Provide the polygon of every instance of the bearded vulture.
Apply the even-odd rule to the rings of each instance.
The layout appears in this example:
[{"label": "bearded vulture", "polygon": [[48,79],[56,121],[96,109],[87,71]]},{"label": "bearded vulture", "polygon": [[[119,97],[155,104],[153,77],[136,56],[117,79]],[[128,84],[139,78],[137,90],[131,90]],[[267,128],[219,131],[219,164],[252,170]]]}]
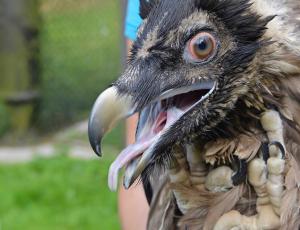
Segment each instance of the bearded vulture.
[{"label": "bearded vulture", "polygon": [[89,122],[89,140],[95,152],[101,156],[101,140],[104,134],[112,128],[117,121],[139,112],[139,121],[136,133],[136,143],[123,150],[111,166],[109,173],[109,187],[114,191],[117,187],[118,171],[125,166],[123,185],[128,189],[138,177],[145,187],[151,210],[149,214],[148,229],[229,230],[265,230],[269,229],[298,230],[300,225],[300,41],[300,0],[140,0],[140,12],[143,22],[138,31],[137,39],[133,45],[126,70],[113,84],[98,97],[92,110]]}]

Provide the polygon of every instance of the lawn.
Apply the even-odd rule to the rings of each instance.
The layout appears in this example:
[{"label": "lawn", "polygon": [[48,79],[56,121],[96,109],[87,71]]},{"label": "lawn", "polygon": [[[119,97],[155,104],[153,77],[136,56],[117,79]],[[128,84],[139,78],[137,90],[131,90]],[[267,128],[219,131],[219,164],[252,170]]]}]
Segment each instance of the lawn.
[{"label": "lawn", "polygon": [[53,229],[57,230],[62,229],[101,229],[109,230],[120,229],[117,213],[117,207],[116,194],[109,191],[107,187],[107,171],[112,158],[108,155],[99,161],[83,161],[70,159],[62,155],[51,159],[36,159],[32,163],[20,165],[10,166],[0,165],[0,229],[3,230],[11,229],[16,230],[20,229],[41,230]]},{"label": "lawn", "polygon": [[109,167],[112,162],[123,146],[123,126],[120,125],[107,134],[103,141],[103,149],[104,157],[89,161],[71,159],[66,156],[71,147],[76,143],[88,144],[88,138],[85,132],[77,132],[71,129],[64,131],[64,137],[53,138],[56,149],[56,157],[52,158],[36,159],[31,163],[11,165],[0,164],[0,230],[17,230],[21,229],[38,230],[88,229],[111,230],[115,230],[120,229],[117,207],[117,193],[109,191],[107,183],[107,176]]}]

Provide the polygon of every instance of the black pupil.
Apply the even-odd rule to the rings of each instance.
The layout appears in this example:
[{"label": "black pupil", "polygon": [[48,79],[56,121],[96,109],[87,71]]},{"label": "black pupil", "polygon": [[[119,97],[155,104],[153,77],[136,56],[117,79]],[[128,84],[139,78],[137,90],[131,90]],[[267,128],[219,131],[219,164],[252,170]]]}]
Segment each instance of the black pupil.
[{"label": "black pupil", "polygon": [[208,39],[207,37],[203,37],[203,38],[198,39],[196,43],[197,49],[200,51],[205,51],[208,47]]}]

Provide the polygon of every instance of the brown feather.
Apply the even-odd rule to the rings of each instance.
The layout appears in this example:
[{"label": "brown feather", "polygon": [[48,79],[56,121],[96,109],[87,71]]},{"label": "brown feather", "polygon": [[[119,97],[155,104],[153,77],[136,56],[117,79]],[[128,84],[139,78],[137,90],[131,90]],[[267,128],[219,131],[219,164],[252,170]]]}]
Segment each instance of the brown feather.
[{"label": "brown feather", "polygon": [[237,144],[238,140],[234,139],[217,139],[217,140],[207,143],[204,147],[205,161],[210,164],[213,165],[217,164],[218,165],[225,164],[232,161],[232,157],[237,147]]},{"label": "brown feather", "polygon": [[154,185],[155,191],[150,207],[150,212],[148,216],[148,218],[147,229],[152,230],[176,229],[175,225],[176,225],[175,217],[174,215],[176,207],[175,201],[168,180],[163,180],[162,182],[155,186]]},{"label": "brown feather", "polygon": [[289,166],[285,179],[285,187],[289,190],[300,186],[300,171],[299,164],[291,154],[289,157]]},{"label": "brown feather", "polygon": [[281,210],[281,221],[282,229],[288,230],[292,230],[299,229],[299,221],[300,207],[298,204],[299,195],[299,191],[298,188],[294,188],[286,191],[283,197],[280,212]]},{"label": "brown feather", "polygon": [[238,156],[239,159],[244,159],[248,161],[250,161],[255,157],[258,152],[261,145],[261,141],[257,138],[255,136],[251,136],[242,134],[239,136],[239,140],[237,146],[237,147],[234,153],[235,156]]},{"label": "brown feather", "polygon": [[210,192],[206,190],[200,190],[194,187],[188,186],[181,184],[171,184],[171,188],[176,191],[180,193],[182,197],[186,197],[186,199],[191,201],[192,204],[190,209],[180,220],[178,224],[179,228],[182,229],[186,229],[186,225],[189,229],[201,229],[204,223],[208,210],[211,201],[215,199],[219,194],[215,194]]},{"label": "brown feather", "polygon": [[243,196],[246,191],[246,188],[244,184],[235,187],[229,191],[217,197],[215,198],[217,199],[212,200],[208,213],[207,217],[205,221],[204,228],[202,228],[207,230],[212,229],[216,222],[222,215],[231,210],[236,206],[238,202]]},{"label": "brown feather", "polygon": [[284,194],[282,199],[280,213],[281,211],[281,221],[282,229],[290,230],[299,229],[300,225],[300,206],[299,202],[300,198],[300,192],[299,188],[300,184],[300,171],[299,162],[295,156],[299,158],[300,149],[298,144],[294,142],[289,139],[286,140],[286,145],[288,153],[286,166],[287,170],[285,178],[285,186],[286,190]]},{"label": "brown feather", "polygon": [[[298,129],[300,125],[300,74],[299,76],[291,77],[281,80],[281,85],[286,95],[282,98],[281,103],[282,107],[281,108],[282,113],[286,116],[286,118],[291,120],[295,122]],[[300,67],[300,60],[299,62],[299,69]]]}]

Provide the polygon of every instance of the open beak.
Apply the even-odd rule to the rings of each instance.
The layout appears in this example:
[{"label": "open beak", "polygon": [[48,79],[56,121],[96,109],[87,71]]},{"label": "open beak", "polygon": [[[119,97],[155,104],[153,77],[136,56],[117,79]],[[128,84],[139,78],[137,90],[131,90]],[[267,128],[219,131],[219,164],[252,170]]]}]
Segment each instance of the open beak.
[{"label": "open beak", "polygon": [[93,107],[90,117],[88,126],[88,130],[89,140],[92,147],[94,151],[98,156],[102,156],[101,145],[101,141],[104,135],[114,127],[115,123],[121,119],[132,115],[134,111],[131,96],[125,95],[119,95],[117,91],[116,87],[112,86],[104,91],[97,99]]},{"label": "open beak", "polygon": [[108,179],[108,183],[111,190],[116,190],[118,185],[118,172],[122,167],[126,167],[124,181],[125,188],[129,188],[138,177],[154,160],[159,153],[158,149],[166,144],[165,137],[174,135],[176,131],[176,124],[185,114],[201,104],[216,88],[216,82],[212,81],[204,81],[194,85],[169,90],[164,92],[139,111],[135,111],[133,101],[131,97],[127,95],[118,95],[116,87],[112,87],[103,92],[96,101],[91,114],[89,122],[89,138],[92,146],[97,155],[101,156],[101,140],[104,134],[110,130],[118,120],[129,116],[136,112],[140,112],[140,118],[136,138],[136,142],[124,149],[110,167]]}]

